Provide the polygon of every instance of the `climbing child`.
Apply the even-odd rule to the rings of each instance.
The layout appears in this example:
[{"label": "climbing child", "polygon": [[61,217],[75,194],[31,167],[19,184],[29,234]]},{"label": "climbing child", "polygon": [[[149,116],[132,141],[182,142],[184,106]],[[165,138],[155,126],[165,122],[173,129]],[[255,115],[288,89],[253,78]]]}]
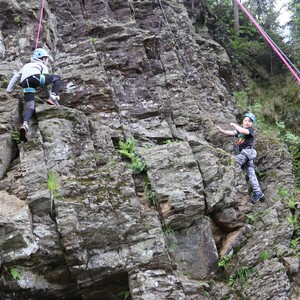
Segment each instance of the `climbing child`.
[{"label": "climbing child", "polygon": [[265,196],[262,192],[255,173],[254,159],[256,158],[257,154],[254,143],[254,130],[252,126],[256,119],[255,115],[250,112],[244,113],[242,126],[235,123],[229,123],[235,130],[224,130],[218,126],[219,131],[227,135],[232,136],[237,136],[237,141],[238,153],[235,158],[238,163],[245,172],[248,177],[253,190],[252,201],[253,204],[258,202],[258,201]]},{"label": "climbing child", "polygon": [[17,82],[19,82],[23,89],[26,109],[23,116],[23,123],[19,130],[20,140],[27,142],[27,134],[29,126],[29,122],[33,114],[35,107],[35,92],[37,87],[44,87],[52,84],[52,87],[49,93],[49,98],[47,101],[48,104],[53,105],[60,106],[58,93],[62,83],[60,76],[56,75],[52,75],[48,74],[49,70],[48,69],[49,60],[53,60],[49,54],[45,49],[41,48],[34,49],[34,51],[29,63],[25,64],[21,70],[13,76],[6,90],[10,94],[13,90],[13,89]]}]

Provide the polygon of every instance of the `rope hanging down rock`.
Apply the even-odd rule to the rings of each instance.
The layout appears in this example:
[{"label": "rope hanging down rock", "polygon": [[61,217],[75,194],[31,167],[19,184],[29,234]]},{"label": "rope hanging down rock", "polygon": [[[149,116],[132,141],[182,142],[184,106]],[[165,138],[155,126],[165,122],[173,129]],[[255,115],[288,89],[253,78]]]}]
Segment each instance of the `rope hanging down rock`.
[{"label": "rope hanging down rock", "polygon": [[40,35],[42,24],[43,14],[45,2],[45,0],[42,0],[40,12],[40,16],[39,21],[38,30],[36,39],[35,50],[36,48],[37,50],[38,46]]}]

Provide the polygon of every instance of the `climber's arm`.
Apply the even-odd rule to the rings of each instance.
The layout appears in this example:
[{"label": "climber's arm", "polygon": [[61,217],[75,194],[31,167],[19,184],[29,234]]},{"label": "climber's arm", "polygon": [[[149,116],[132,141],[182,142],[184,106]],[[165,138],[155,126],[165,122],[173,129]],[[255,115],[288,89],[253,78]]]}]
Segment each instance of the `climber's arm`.
[{"label": "climber's arm", "polygon": [[216,127],[220,130],[219,131],[227,135],[232,136],[233,136],[237,134],[237,130],[225,130],[218,126]]}]

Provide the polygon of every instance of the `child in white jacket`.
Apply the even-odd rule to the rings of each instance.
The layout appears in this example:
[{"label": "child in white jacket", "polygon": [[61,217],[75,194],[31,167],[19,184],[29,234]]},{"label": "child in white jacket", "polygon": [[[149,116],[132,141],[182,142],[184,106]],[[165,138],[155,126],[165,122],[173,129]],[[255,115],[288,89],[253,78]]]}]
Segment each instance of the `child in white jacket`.
[{"label": "child in white jacket", "polygon": [[23,117],[23,123],[19,130],[20,140],[27,142],[27,134],[29,126],[29,122],[33,114],[35,107],[35,97],[34,95],[37,87],[43,87],[52,84],[52,90],[51,88],[49,99],[47,100],[47,104],[59,106],[59,99],[58,93],[60,89],[62,82],[61,77],[57,75],[52,75],[48,74],[49,71],[47,66],[52,58],[46,50],[42,48],[35,49],[32,57],[31,58],[30,63],[25,64],[21,70],[13,76],[6,90],[9,94],[12,92],[15,85],[19,82],[23,89],[26,108]]}]

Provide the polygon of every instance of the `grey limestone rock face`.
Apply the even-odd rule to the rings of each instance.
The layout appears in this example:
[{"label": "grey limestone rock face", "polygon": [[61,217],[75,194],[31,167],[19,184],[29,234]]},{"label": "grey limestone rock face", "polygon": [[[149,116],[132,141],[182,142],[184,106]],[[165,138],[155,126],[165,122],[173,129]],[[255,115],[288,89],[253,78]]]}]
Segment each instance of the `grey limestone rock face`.
[{"label": "grey limestone rock face", "polygon": [[[52,71],[62,76],[61,107],[48,106],[37,99],[35,113],[30,123],[28,143],[17,143],[16,135],[24,106],[20,89],[9,95],[5,91],[6,82],[29,58],[34,47],[39,7],[35,1],[0,1],[0,52],[1,62],[0,111],[0,300],[25,299],[111,300],[116,299],[172,299],[176,300],[233,299],[296,299],[293,293],[299,281],[299,260],[290,245],[294,229],[288,220],[292,213],[278,191],[282,187],[292,190],[294,184],[290,159],[287,149],[278,142],[270,141],[261,131],[257,130],[258,170],[266,174],[261,181],[267,200],[254,206],[250,202],[250,195],[246,179],[232,157],[231,140],[219,135],[216,126],[236,121],[237,110],[232,96],[233,76],[229,58],[223,47],[213,40],[204,22],[195,30],[190,1],[161,1],[126,1],[97,0],[93,1],[47,1],[39,45],[49,49],[54,58]],[[136,143],[135,153],[146,165],[145,170],[139,174],[118,150],[119,142],[133,137]],[[220,268],[219,261],[227,255],[232,255],[230,264]],[[192,1],[205,17],[205,8],[200,1]],[[246,283],[239,276],[241,270],[247,273]],[[235,280],[233,287],[227,284],[230,278]]]}]

